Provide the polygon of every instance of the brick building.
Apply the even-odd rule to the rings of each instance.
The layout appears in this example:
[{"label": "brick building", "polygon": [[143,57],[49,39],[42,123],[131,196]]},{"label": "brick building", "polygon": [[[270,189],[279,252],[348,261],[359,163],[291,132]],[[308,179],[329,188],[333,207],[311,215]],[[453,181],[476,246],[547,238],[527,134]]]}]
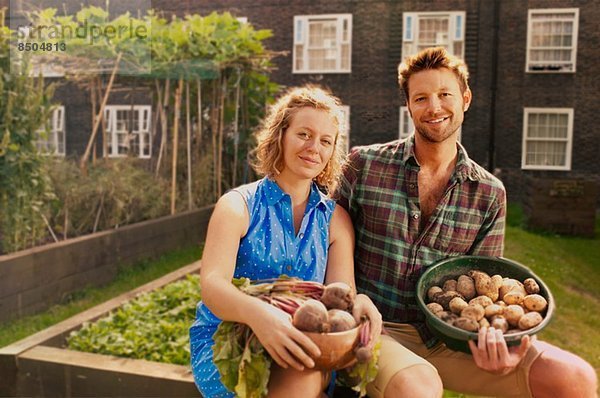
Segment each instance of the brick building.
[{"label": "brick building", "polygon": [[[397,81],[396,68],[405,55],[427,46],[442,45],[468,62],[474,99],[461,131],[461,141],[475,160],[501,177],[507,187],[510,199],[521,199],[524,185],[529,178],[582,178],[600,183],[600,134],[593,128],[600,82],[594,71],[598,61],[600,33],[593,21],[600,19],[600,8],[595,0],[446,0],[426,2],[417,0],[296,0],[292,2],[277,0],[168,1],[154,0],[151,6],[167,15],[205,14],[215,11],[228,11],[261,29],[271,29],[275,35],[265,42],[270,49],[288,53],[273,60],[277,67],[271,76],[274,81],[289,87],[311,81],[329,87],[346,104],[350,125],[350,146],[386,141],[407,135],[411,125]],[[91,124],[89,115],[81,117],[81,112],[89,112],[89,99],[63,87],[56,95],[64,102],[66,153],[80,153]],[[148,104],[149,96],[138,92],[139,105]]]}]

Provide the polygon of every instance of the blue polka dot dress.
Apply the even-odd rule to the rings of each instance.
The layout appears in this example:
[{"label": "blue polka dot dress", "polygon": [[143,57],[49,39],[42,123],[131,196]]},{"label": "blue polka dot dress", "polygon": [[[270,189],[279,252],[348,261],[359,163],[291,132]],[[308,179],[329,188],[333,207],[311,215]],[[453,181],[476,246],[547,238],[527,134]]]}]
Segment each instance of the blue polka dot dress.
[{"label": "blue polka dot dress", "polygon": [[[246,277],[253,280],[275,278],[282,274],[320,282],[324,281],[329,241],[329,224],[336,203],[325,196],[313,182],[304,216],[298,234],[294,231],[291,197],[280,189],[275,181],[268,178],[264,178],[259,181],[236,188],[246,201],[250,217],[249,228],[246,234],[240,241],[234,277]],[[234,397],[220,381],[220,376],[213,362],[213,335],[221,321],[201,301],[197,308],[196,320],[190,329],[191,365],[196,385],[205,398]]]}]

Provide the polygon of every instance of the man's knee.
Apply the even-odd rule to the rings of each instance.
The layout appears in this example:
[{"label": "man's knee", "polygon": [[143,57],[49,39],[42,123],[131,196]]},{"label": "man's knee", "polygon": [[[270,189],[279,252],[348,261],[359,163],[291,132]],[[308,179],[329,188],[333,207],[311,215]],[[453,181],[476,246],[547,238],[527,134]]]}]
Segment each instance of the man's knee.
[{"label": "man's knee", "polygon": [[536,360],[533,364],[530,373],[530,381],[531,387],[535,395],[545,396],[545,392],[552,392],[561,396],[596,397],[598,386],[598,381],[595,369],[587,362],[575,354],[565,351],[557,347],[544,343],[545,347],[544,351]]},{"label": "man's knee", "polygon": [[415,365],[398,372],[394,375],[388,384],[385,389],[385,398],[409,397],[421,397],[426,398],[441,397],[443,393],[443,388],[441,380],[437,372],[433,367],[426,365]]}]

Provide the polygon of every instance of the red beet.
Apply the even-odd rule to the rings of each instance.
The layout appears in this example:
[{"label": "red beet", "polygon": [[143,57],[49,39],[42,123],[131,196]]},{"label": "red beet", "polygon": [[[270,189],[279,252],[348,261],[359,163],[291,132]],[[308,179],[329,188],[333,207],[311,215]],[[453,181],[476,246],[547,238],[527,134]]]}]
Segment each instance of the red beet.
[{"label": "red beet", "polygon": [[325,286],[323,294],[320,300],[329,309],[338,309],[346,311],[350,311],[352,308],[354,300],[354,292],[350,286],[342,282],[335,282]]},{"label": "red beet", "polygon": [[339,332],[349,330],[356,327],[356,322],[353,316],[348,312],[341,310],[336,309],[332,309],[328,311],[328,320],[330,327],[330,332]]},{"label": "red beet", "polygon": [[300,330],[308,332],[329,332],[328,313],[324,304],[319,301],[313,299],[309,299],[302,304],[295,312],[293,318],[293,325]]}]

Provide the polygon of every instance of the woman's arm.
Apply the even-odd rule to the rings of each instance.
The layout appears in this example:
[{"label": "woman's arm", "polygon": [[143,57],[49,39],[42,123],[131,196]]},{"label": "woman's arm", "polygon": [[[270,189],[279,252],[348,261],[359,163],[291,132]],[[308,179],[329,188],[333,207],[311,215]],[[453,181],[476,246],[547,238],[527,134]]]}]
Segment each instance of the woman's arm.
[{"label": "woman's arm", "polygon": [[217,202],[209,223],[206,241],[202,259],[201,276],[202,299],[206,306],[218,317],[223,320],[247,324],[253,331],[274,360],[285,369],[290,365],[298,370],[315,365],[312,359],[306,354],[305,350],[314,356],[320,355],[318,348],[309,338],[293,327],[289,315],[273,306],[239,291],[231,282],[234,272],[240,239],[246,234],[249,224],[249,216],[245,202],[239,193],[233,191],[226,194]]},{"label": "woman's arm", "polygon": [[[340,206],[336,206],[330,224],[330,242],[325,283],[328,284],[334,282],[343,282],[349,285],[356,291],[354,276],[354,230],[349,216],[346,210]],[[382,319],[381,315],[369,297],[363,294],[357,294],[353,309],[353,315],[358,322],[362,315],[366,315],[369,319],[371,323],[371,333],[369,346],[372,346],[381,332],[382,326]]]}]

